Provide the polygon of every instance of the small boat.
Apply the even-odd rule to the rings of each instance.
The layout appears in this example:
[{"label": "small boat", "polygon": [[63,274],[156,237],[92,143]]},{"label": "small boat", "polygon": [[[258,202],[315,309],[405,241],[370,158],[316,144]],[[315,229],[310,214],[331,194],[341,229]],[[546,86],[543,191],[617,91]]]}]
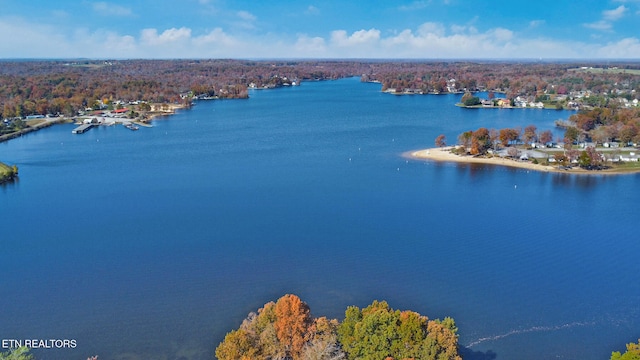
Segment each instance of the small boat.
[{"label": "small boat", "polygon": [[135,125],[131,123],[128,123],[124,125],[127,129],[132,130],[132,131],[139,130],[139,126]]}]

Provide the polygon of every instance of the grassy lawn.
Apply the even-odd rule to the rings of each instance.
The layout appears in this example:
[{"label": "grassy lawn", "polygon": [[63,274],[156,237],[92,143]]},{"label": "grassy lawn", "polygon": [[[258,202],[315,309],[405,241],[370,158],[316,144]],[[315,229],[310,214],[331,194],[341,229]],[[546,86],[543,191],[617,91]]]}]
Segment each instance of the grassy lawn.
[{"label": "grassy lawn", "polygon": [[[640,172],[640,162],[614,162],[606,161],[603,165],[609,166],[611,171],[630,172]],[[557,154],[562,154],[565,152],[560,149],[534,149],[537,151],[547,154],[549,158],[553,158]],[[547,158],[539,158],[537,159],[540,164],[547,165],[556,166],[560,164],[553,162],[547,163]],[[628,155],[632,152],[630,150],[617,152],[618,155]],[[573,148],[576,150],[582,151],[583,149],[576,147]],[[577,167],[577,164],[572,164],[573,167]]]},{"label": "grassy lawn", "polygon": [[602,73],[613,74],[623,74],[640,75],[640,70],[636,69],[620,69],[606,68],[608,69],[600,68],[591,68],[583,69],[578,68],[574,69],[569,69],[569,71],[582,72],[591,73],[604,74]]},{"label": "grassy lawn", "polygon": [[640,170],[640,162],[625,162],[621,163],[614,163],[612,166],[611,163],[607,163],[607,165],[611,165],[612,169],[613,169],[624,172],[635,172],[639,170]]}]

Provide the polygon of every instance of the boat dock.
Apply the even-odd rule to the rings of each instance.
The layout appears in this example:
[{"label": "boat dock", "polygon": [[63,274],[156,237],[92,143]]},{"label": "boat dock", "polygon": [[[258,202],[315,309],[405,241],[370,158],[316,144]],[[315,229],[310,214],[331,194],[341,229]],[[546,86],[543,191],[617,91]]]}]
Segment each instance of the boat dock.
[{"label": "boat dock", "polygon": [[72,133],[75,134],[81,134],[87,131],[94,126],[92,125],[94,124],[83,124],[72,130]]}]

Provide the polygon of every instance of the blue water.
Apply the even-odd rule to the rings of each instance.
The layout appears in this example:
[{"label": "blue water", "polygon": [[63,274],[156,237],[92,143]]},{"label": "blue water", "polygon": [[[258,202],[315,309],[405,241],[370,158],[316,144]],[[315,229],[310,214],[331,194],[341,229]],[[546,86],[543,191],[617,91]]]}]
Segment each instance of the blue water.
[{"label": "blue water", "polygon": [[466,359],[603,359],[640,336],[640,293],[636,204],[640,203],[639,175],[577,177],[489,166],[425,162],[403,159],[402,152],[433,146],[436,135],[445,134],[451,144],[461,132],[483,126],[496,128],[535,125],[541,130],[552,129],[554,120],[568,117],[571,112],[542,110],[470,110],[454,107],[460,96],[395,96],[381,93],[378,85],[348,80],[304,83],[301,87],[252,92],[249,100],[199,102],[196,106],[134,132],[120,126],[96,128],[82,135],[71,135],[74,125],[58,125],[0,144],[0,160],[20,166],[20,181],[0,187],[0,290],[0,339],[77,339],[75,350],[34,349],[38,359],[81,359],[97,354],[103,359],[211,359],[217,343],[251,311],[287,293],[296,293],[309,303],[314,315],[341,318],[347,305],[367,306],[374,299],[386,299],[394,308],[415,310],[432,318],[455,317]]}]

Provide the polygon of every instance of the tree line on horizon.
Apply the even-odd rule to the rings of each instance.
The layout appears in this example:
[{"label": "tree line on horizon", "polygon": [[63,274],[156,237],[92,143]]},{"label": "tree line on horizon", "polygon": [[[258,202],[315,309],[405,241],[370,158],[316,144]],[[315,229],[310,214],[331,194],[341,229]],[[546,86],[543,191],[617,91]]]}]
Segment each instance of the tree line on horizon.
[{"label": "tree line on horizon", "polygon": [[0,70],[0,118],[22,117],[34,114],[63,114],[71,116],[101,100],[142,101],[157,103],[178,103],[191,100],[184,95],[196,96],[200,95],[224,98],[247,98],[250,84],[258,88],[278,87],[290,83],[290,79],[305,80],[326,80],[360,75],[362,81],[380,81],[383,91],[390,89],[419,89],[425,92],[446,92],[449,79],[454,79],[458,90],[493,90],[503,92],[512,97],[520,95],[565,94],[571,91],[593,91],[594,106],[608,107],[611,96],[622,94],[630,99],[640,94],[640,77],[635,73],[640,67],[638,63],[617,63],[622,72],[589,72],[569,71],[586,64],[582,63],[564,63],[441,61],[365,61],[341,60],[261,61],[214,59],[209,60],[124,60],[100,61],[94,60],[72,61],[3,61]]},{"label": "tree line on horizon", "polygon": [[329,61],[309,61],[305,62],[222,60],[135,60],[101,61],[5,61],[0,68],[0,119],[26,116],[34,114],[62,114],[75,117],[78,110],[93,107],[98,101],[142,101],[156,103],[189,103],[194,95],[213,96],[224,99],[248,98],[248,85],[253,84],[258,88],[283,86],[289,79],[320,80],[335,79],[359,74],[364,68],[355,62],[336,63]]}]

